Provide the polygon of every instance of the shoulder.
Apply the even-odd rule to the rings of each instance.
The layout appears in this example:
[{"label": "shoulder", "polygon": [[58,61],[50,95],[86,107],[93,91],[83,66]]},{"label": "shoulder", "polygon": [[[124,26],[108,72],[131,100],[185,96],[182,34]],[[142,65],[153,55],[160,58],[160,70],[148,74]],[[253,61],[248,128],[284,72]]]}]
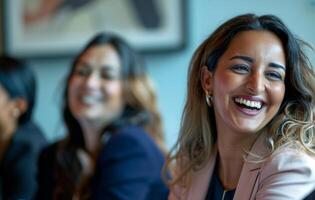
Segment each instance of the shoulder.
[{"label": "shoulder", "polygon": [[166,195],[168,191],[166,186],[163,181],[161,175],[161,170],[164,163],[164,156],[159,150],[157,146],[146,131],[138,126],[124,126],[111,135],[111,136],[104,145],[103,149],[101,151],[97,162],[93,179],[93,195],[98,198],[107,199],[118,198],[123,196],[127,199],[153,199],[157,198],[166,199]]},{"label": "shoulder", "polygon": [[297,199],[302,199],[302,197],[311,192],[315,187],[315,158],[309,155],[305,152],[292,148],[281,148],[269,157],[263,164],[261,169],[261,173],[259,181],[259,185],[260,189],[257,195],[259,197],[265,197],[273,195],[278,195],[278,200],[283,198],[289,199],[294,196]]},{"label": "shoulder", "polygon": [[293,148],[282,148],[278,150],[267,159],[264,163],[262,167],[262,173],[267,174],[265,175],[275,172],[284,171],[288,171],[292,170],[296,172],[301,172],[304,176],[314,180],[315,182],[315,157],[308,154],[307,153],[297,149]]},{"label": "shoulder", "polygon": [[47,142],[41,129],[35,124],[31,122],[28,122],[19,126],[14,135],[13,139],[12,144],[16,144],[20,146],[25,146],[37,149],[41,149],[43,147],[47,144]]},{"label": "shoulder", "polygon": [[148,134],[143,128],[139,126],[130,125],[128,126],[124,126],[118,129],[112,136],[111,141],[114,141],[122,139],[126,139],[136,141],[140,143],[143,142],[153,142],[149,135]]},{"label": "shoulder", "polygon": [[33,157],[36,159],[41,150],[47,145],[47,142],[42,133],[38,128],[31,124],[26,124],[19,127],[13,136],[12,141],[6,153],[6,158],[9,158],[13,160],[20,160],[20,158],[29,159]]},{"label": "shoulder", "polygon": [[151,140],[149,136],[141,127],[131,126],[125,126],[112,135],[112,136],[104,146],[100,153],[97,163],[96,173],[99,173],[98,177],[103,177],[103,180],[107,180],[112,183],[124,180],[136,180],[144,178],[147,179],[149,176],[151,180],[160,176],[160,172],[162,167],[164,163],[164,156],[159,150],[155,143]]},{"label": "shoulder", "polygon": [[162,154],[159,149],[157,145],[153,140],[151,137],[142,127],[138,126],[126,126],[122,127],[113,134],[105,145],[104,152],[105,153],[109,151],[114,151],[114,153],[120,154],[129,153],[134,153],[136,152],[141,153],[141,152],[151,156],[162,156]]},{"label": "shoulder", "polygon": [[99,162],[100,164],[109,166],[113,164],[118,163],[122,165],[135,166],[134,163],[137,163],[137,166],[141,165],[142,167],[147,166],[151,166],[152,170],[155,169],[160,169],[164,163],[164,156],[158,147],[153,140],[144,130],[144,129],[138,126],[124,126],[112,135],[101,151],[99,158]]}]

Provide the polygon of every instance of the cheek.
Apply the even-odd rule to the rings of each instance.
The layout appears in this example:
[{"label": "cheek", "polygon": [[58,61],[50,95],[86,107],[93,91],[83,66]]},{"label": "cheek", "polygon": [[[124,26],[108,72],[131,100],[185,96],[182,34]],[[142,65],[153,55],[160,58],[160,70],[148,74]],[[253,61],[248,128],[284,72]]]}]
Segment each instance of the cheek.
[{"label": "cheek", "polygon": [[214,106],[217,113],[221,113],[219,114],[224,116],[221,117],[226,118],[229,112],[230,100],[230,95],[238,88],[240,84],[238,79],[232,76],[229,76],[223,73],[215,79],[214,86],[213,94],[214,96]]},{"label": "cheek", "polygon": [[120,82],[116,82],[108,84],[107,84],[105,89],[110,98],[116,98],[114,99],[118,100],[122,99],[122,86]]},{"label": "cheek", "polygon": [[221,96],[228,97],[228,93],[229,94],[234,91],[239,87],[242,85],[242,79],[236,76],[230,75],[226,73],[223,73],[219,74],[218,72],[217,76],[214,81],[214,91],[215,98],[220,96],[221,99],[223,97]]},{"label": "cheek", "polygon": [[71,79],[68,84],[68,95],[67,93],[69,101],[70,102],[68,102],[70,106],[74,103],[75,103],[75,101],[77,98],[77,94],[79,90],[78,88],[79,88],[77,81],[73,79]]},{"label": "cheek", "polygon": [[285,85],[283,84],[278,84],[280,85],[275,85],[271,86],[269,90],[270,90],[271,98],[272,103],[276,106],[279,107],[280,107],[281,104],[283,100],[285,93]]}]

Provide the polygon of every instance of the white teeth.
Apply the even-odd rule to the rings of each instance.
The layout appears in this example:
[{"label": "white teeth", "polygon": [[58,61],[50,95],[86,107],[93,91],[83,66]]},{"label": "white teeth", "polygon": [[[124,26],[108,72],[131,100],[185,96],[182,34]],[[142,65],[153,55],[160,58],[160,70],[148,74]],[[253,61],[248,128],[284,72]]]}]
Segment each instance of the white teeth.
[{"label": "white teeth", "polygon": [[255,104],[257,103],[252,101],[250,103],[250,107],[256,107]]},{"label": "white teeth", "polygon": [[252,101],[241,98],[235,98],[235,102],[240,103],[238,104],[243,104],[249,107],[260,109],[262,106],[262,102],[258,101]]},{"label": "white teeth", "polygon": [[81,98],[83,103],[90,104],[97,103],[102,99],[100,97],[96,96],[84,96]]}]

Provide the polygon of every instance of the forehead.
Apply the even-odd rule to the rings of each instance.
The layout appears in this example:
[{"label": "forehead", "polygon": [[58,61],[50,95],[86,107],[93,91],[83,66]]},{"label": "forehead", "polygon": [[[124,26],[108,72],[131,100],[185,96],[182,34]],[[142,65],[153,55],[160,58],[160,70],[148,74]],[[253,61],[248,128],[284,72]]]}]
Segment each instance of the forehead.
[{"label": "forehead", "polygon": [[95,46],[88,49],[82,55],[79,59],[79,63],[84,62],[92,66],[93,67],[99,67],[103,66],[110,67],[120,67],[121,64],[120,57],[117,51],[112,45],[107,44],[105,45]]},{"label": "forehead", "polygon": [[282,43],[280,39],[280,38],[273,33],[268,31],[259,31],[251,30],[249,31],[244,31],[237,34],[231,41],[227,49],[227,51],[239,53],[246,53],[246,54],[250,53],[254,54],[259,52],[264,53],[268,51],[270,55],[273,55],[273,53],[284,53],[284,51]]}]

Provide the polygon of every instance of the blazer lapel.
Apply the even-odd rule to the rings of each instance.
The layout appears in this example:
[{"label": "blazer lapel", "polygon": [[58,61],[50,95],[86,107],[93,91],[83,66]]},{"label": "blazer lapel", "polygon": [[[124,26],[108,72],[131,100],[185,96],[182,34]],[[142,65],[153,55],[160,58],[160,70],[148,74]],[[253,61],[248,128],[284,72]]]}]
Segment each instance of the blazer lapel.
[{"label": "blazer lapel", "polygon": [[236,190],[233,200],[243,200],[245,199],[250,200],[254,198],[254,194],[255,194],[258,188],[258,184],[257,184],[260,172],[260,168],[261,168],[260,164],[245,163],[242,170],[238,184]]},{"label": "blazer lapel", "polygon": [[[254,162],[250,162],[246,161],[243,166],[239,181],[236,190],[233,200],[253,200],[258,189],[258,183],[260,172],[261,167],[263,164],[263,162],[256,163]],[[217,152],[217,148],[215,145],[213,153],[207,164],[201,169],[193,173],[192,179],[192,183],[187,192],[181,199],[190,200],[204,200],[206,197],[208,191],[209,183],[211,179],[214,169],[216,161]],[[247,157],[247,160],[253,160],[254,157],[251,155],[266,155],[268,152],[265,142],[265,137],[262,133],[257,139],[250,151],[250,153]]]},{"label": "blazer lapel", "polygon": [[210,159],[206,165],[201,169],[193,173],[191,188],[190,186],[187,197],[187,200],[204,200],[206,197],[208,190],[210,179],[211,181],[212,174],[214,170],[216,159],[217,151],[216,146]]},{"label": "blazer lapel", "polygon": [[265,138],[266,138],[264,134],[262,133],[257,139],[250,151],[250,153],[247,157],[245,162],[244,163],[238,184],[236,190],[233,200],[242,200],[246,199],[250,200],[255,199],[255,194],[257,193],[258,187],[258,183],[260,174],[260,170],[263,164],[263,162],[250,162],[251,160],[255,160],[255,156],[253,155],[258,155],[262,156],[268,154],[268,150],[266,147]]}]

